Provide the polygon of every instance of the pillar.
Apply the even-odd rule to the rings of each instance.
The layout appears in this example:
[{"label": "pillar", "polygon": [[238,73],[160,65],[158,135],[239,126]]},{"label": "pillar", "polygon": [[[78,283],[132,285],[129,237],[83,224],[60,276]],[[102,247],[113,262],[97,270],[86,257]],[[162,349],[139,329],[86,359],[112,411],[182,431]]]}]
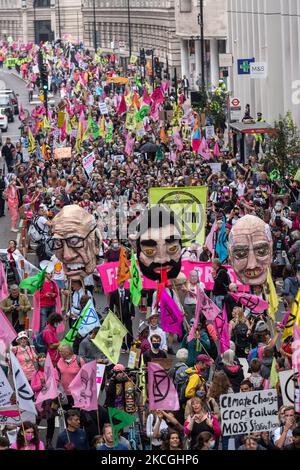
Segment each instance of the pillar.
[{"label": "pillar", "polygon": [[25,44],[29,42],[28,39],[28,30],[27,15],[27,11],[28,10],[24,9],[22,11],[22,23],[23,33],[22,38],[23,36],[23,41]]},{"label": "pillar", "polygon": [[[201,41],[199,40],[195,40],[195,80],[194,84],[196,89],[198,89],[199,86],[201,82]],[[197,80],[198,82],[199,84],[197,84]]]},{"label": "pillar", "polygon": [[51,29],[54,33],[54,39],[56,40],[58,38],[58,34],[56,26],[56,12],[55,7],[53,8],[52,6],[51,11]]},{"label": "pillar", "polygon": [[218,46],[218,42],[216,38],[212,38],[210,41],[210,67],[211,83],[213,86],[218,84],[219,78],[219,57]]},{"label": "pillar", "polygon": [[181,78],[185,75],[189,80],[190,78],[189,58],[188,41],[184,39],[181,39],[180,41],[181,53],[181,72],[182,76]]}]

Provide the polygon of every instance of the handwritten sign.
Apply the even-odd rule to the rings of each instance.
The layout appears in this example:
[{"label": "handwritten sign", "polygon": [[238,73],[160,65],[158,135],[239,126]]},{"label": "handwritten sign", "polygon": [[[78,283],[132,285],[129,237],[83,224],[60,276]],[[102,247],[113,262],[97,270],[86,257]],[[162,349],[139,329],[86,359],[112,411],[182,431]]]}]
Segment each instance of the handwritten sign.
[{"label": "handwritten sign", "polygon": [[99,104],[99,108],[102,115],[108,114],[108,110],[107,106],[105,102],[100,102]]},{"label": "handwritten sign", "polygon": [[59,159],[71,159],[71,152],[72,148],[70,147],[65,147],[61,148],[56,148],[54,151],[54,158],[58,160]]},{"label": "handwritten sign", "polygon": [[96,158],[93,152],[84,157],[83,157],[82,161],[84,169],[88,175],[89,177],[92,172],[93,172],[94,168],[93,164]]}]

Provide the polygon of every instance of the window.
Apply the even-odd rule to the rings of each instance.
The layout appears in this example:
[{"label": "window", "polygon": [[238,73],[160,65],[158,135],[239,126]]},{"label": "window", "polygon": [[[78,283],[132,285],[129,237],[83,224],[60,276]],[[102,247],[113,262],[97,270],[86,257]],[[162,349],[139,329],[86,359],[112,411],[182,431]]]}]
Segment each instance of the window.
[{"label": "window", "polygon": [[191,12],[192,8],[191,0],[180,0],[180,12],[183,13],[187,13]]},{"label": "window", "polygon": [[35,7],[38,8],[43,8],[50,7],[50,0],[35,0]]}]

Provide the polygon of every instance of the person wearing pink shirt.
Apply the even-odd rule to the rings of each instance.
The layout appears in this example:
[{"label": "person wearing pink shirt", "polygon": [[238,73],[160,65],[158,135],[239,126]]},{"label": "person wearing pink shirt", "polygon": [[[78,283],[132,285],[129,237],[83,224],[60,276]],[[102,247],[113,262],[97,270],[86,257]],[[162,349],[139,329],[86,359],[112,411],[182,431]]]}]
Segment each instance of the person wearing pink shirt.
[{"label": "person wearing pink shirt", "polygon": [[48,317],[47,325],[43,332],[42,336],[44,342],[47,346],[47,353],[49,353],[51,359],[54,366],[56,366],[60,358],[60,354],[59,353],[58,348],[60,344],[60,341],[57,335],[57,329],[59,325],[63,320],[62,315],[54,313]]},{"label": "person wearing pink shirt", "polygon": [[37,356],[34,347],[30,345],[29,339],[25,331],[21,331],[16,338],[17,346],[12,347],[12,351],[15,355],[21,366],[28,381],[30,382],[34,373],[36,369],[37,361]]},{"label": "person wearing pink shirt", "polygon": [[57,364],[57,368],[59,372],[61,383],[68,400],[68,404],[62,407],[66,409],[70,409],[74,405],[74,401],[70,391],[68,387],[82,367],[86,362],[80,357],[74,354],[72,346],[68,344],[63,344],[59,349],[61,357]]},{"label": "person wearing pink shirt", "polygon": [[39,439],[38,430],[36,425],[28,421],[24,421],[17,434],[16,442],[11,445],[11,449],[24,451],[31,450],[29,451],[36,450],[45,450],[44,443]]}]

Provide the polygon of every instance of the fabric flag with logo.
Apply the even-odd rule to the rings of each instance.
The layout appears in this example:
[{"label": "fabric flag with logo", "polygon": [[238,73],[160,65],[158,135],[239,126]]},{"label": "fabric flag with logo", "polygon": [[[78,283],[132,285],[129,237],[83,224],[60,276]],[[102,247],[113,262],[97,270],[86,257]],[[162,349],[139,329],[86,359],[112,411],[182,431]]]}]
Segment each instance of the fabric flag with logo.
[{"label": "fabric flag with logo", "polygon": [[228,323],[228,319],[226,310],[226,306],[224,304],[222,315],[218,315],[215,320],[216,327],[218,335],[220,342],[220,352],[223,353],[229,349],[230,347],[229,327]]},{"label": "fabric flag with logo", "polygon": [[96,336],[92,341],[103,353],[113,364],[117,364],[119,360],[121,347],[122,345],[123,339],[128,332],[124,325],[121,322],[110,310],[102,324],[100,329]]},{"label": "fabric flag with logo", "polygon": [[235,300],[251,310],[251,312],[256,313],[262,313],[269,308],[269,303],[260,297],[255,295],[244,293],[236,293],[230,292],[230,294]]},{"label": "fabric flag with logo", "polygon": [[187,339],[189,343],[195,336],[195,332],[198,326],[201,312],[205,316],[208,321],[214,321],[221,311],[217,305],[208,297],[202,289],[198,285],[197,290],[197,300],[195,312],[195,316],[194,323]]},{"label": "fabric flag with logo", "polygon": [[16,338],[17,334],[14,328],[1,309],[0,310],[0,363],[2,363],[6,366],[6,352],[15,338]]},{"label": "fabric flag with logo", "polygon": [[[46,400],[51,400],[57,397],[59,393],[58,391],[57,382],[55,378],[55,370],[51,359],[49,354],[47,354],[44,369],[45,381],[44,385],[42,389],[38,394],[35,400],[35,404],[38,410],[41,410],[42,403]],[[57,377],[58,379],[58,374]]]},{"label": "fabric flag with logo", "polygon": [[100,130],[100,135],[103,139],[105,136],[105,120],[104,116],[101,117]]},{"label": "fabric flag with logo", "polygon": [[161,87],[157,87],[154,91],[151,96],[151,100],[157,105],[163,102],[164,102],[165,98],[163,93]]},{"label": "fabric flag with logo", "polygon": [[139,122],[143,121],[144,118],[148,115],[150,110],[150,106],[148,105],[143,105],[139,111],[135,114],[135,119]]},{"label": "fabric flag with logo", "polygon": [[296,326],[300,327],[300,289],[299,289],[295,298],[295,300],[292,307],[287,320],[285,317],[286,322],[284,331],[283,331],[281,340],[283,341],[288,337],[293,335],[293,327],[295,323],[297,325]]},{"label": "fabric flag with logo", "polygon": [[10,357],[13,379],[14,384],[15,388],[16,398],[17,403],[21,411],[26,411],[30,413],[37,414],[37,412],[34,403],[34,394],[31,388],[22,368],[19,362],[12,351],[10,351]]},{"label": "fabric flag with logo", "polygon": [[199,128],[197,127],[193,134],[192,135],[192,150],[197,153],[200,146],[201,142],[201,137]]},{"label": "fabric flag with logo", "polygon": [[160,310],[161,328],[166,332],[175,334],[181,337],[182,335],[182,325],[184,317],[182,312],[176,303],[166,291],[167,290],[163,289],[161,294],[160,305]]},{"label": "fabric flag with logo", "polygon": [[124,246],[121,246],[118,268],[117,273],[117,284],[120,285],[120,283],[124,282],[129,279],[131,278],[130,270],[128,264],[126,252]]},{"label": "fabric flag with logo", "polygon": [[226,234],[226,226],[225,219],[223,219],[223,223],[220,231],[218,235],[217,241],[215,249],[217,255],[221,262],[223,264],[228,257],[228,250],[227,246],[228,246]]},{"label": "fabric flag with logo", "polygon": [[159,365],[153,362],[148,362],[148,385],[149,407],[150,410],[164,410],[175,411],[180,409],[179,401],[177,392],[175,387],[171,379],[168,374],[168,372]]},{"label": "fabric flag with logo", "polygon": [[99,138],[100,136],[100,129],[97,123],[94,119],[92,119],[91,124],[91,126],[92,136],[94,140]]},{"label": "fabric flag with logo", "polygon": [[96,370],[97,364],[95,359],[83,365],[80,369],[78,373],[69,385],[69,389],[74,399],[74,406],[87,411],[98,410],[97,382],[96,384]]},{"label": "fabric flag with logo", "polygon": [[131,300],[133,304],[133,305],[138,306],[140,302],[142,289],[143,288],[142,283],[142,278],[139,269],[137,265],[136,260],[133,249],[131,255],[131,259],[130,274],[131,272],[130,287]]},{"label": "fabric flag with logo", "polygon": [[293,348],[292,361],[293,369],[298,370],[296,371],[300,372],[300,328],[295,323],[293,326],[293,341],[292,350]]},{"label": "fabric flag with logo", "polygon": [[64,338],[61,342],[61,344],[68,344],[72,345],[73,344],[78,332],[82,322],[84,318],[88,313],[93,305],[91,300],[90,299],[82,311],[79,316],[73,324],[68,332]]},{"label": "fabric flag with logo", "polygon": [[29,154],[33,153],[36,149],[36,143],[32,133],[30,127],[28,127],[28,150]]},{"label": "fabric flag with logo", "polygon": [[43,269],[42,271],[37,274],[37,275],[32,277],[28,277],[22,280],[19,286],[22,289],[26,289],[31,294],[33,294],[38,290],[42,288],[45,280],[46,274],[46,269]]},{"label": "fabric flag with logo", "polygon": [[120,102],[117,109],[117,114],[121,114],[126,112],[127,111],[127,107],[124,95],[122,95]]},{"label": "fabric flag with logo", "polygon": [[219,146],[217,141],[216,140],[213,151],[214,155],[214,156],[218,158],[220,155],[220,151]]},{"label": "fabric flag with logo", "polygon": [[198,152],[204,159],[208,160],[212,157],[211,156],[208,146],[207,142],[204,136],[203,137],[199,147]]},{"label": "fabric flag with logo", "polygon": [[274,322],[276,322],[276,317],[275,315],[278,309],[279,303],[278,297],[276,291],[276,290],[272,277],[270,269],[268,269],[267,280],[269,291],[268,297],[269,307],[268,312],[269,316],[273,319]]},{"label": "fabric flag with logo", "polygon": [[87,305],[89,307],[86,310],[86,313],[82,320],[80,325],[78,331],[81,337],[85,337],[88,334],[95,328],[100,326],[100,321],[97,313],[91,300],[90,299]]},{"label": "fabric flag with logo", "polygon": [[107,143],[111,143],[113,140],[113,124],[111,121],[108,126],[107,133],[106,131],[105,139]]},{"label": "fabric flag with logo", "polygon": [[113,436],[113,443],[115,447],[118,445],[119,441],[119,434],[118,434],[120,430],[128,426],[129,426],[135,422],[135,416],[129,414],[122,410],[116,408],[108,407],[109,420],[112,428]]}]

